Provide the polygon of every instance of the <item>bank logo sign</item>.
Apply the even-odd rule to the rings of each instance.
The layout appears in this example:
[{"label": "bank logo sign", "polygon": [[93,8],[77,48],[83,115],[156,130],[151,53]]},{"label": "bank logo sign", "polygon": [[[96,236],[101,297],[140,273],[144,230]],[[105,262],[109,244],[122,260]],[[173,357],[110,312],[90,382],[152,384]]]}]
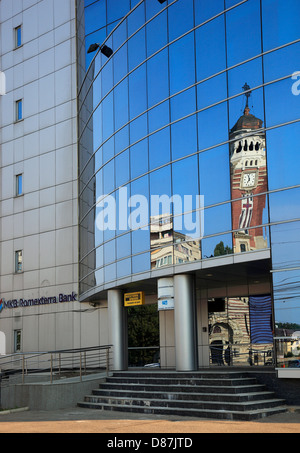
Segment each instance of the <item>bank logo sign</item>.
[{"label": "bank logo sign", "polygon": [[56,296],[48,297],[44,297],[32,299],[14,299],[6,301],[4,299],[0,299],[0,314],[3,309],[11,309],[25,307],[29,307],[41,305],[45,305],[77,301],[77,295],[74,291],[70,294],[66,294],[60,293],[58,297]]}]

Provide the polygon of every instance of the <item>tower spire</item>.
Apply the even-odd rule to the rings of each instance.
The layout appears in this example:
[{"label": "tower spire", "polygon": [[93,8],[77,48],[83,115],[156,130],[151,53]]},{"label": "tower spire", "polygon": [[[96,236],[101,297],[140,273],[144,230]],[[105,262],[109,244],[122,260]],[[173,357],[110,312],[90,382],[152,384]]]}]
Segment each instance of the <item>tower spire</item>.
[{"label": "tower spire", "polygon": [[252,91],[250,91],[250,87],[247,83],[247,81],[243,87],[242,87],[245,92],[246,102],[245,110],[247,108],[249,108],[248,101],[249,103],[249,98],[251,95]]}]

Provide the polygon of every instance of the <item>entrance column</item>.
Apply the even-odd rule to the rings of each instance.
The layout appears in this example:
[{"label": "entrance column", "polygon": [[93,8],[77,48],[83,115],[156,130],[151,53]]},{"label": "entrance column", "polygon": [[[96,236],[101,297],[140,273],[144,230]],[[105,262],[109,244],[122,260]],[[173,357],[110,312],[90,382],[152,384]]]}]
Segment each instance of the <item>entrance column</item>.
[{"label": "entrance column", "polygon": [[197,347],[195,299],[193,279],[191,275],[184,274],[186,275],[174,275],[174,290],[175,306],[174,312],[175,334],[175,346],[176,368],[177,371],[193,371],[197,369]]},{"label": "entrance column", "polygon": [[127,343],[128,345],[127,332],[127,313],[124,307],[122,290],[108,290],[108,308],[109,330],[109,340],[113,347],[113,370],[120,371],[128,369],[128,350]]}]

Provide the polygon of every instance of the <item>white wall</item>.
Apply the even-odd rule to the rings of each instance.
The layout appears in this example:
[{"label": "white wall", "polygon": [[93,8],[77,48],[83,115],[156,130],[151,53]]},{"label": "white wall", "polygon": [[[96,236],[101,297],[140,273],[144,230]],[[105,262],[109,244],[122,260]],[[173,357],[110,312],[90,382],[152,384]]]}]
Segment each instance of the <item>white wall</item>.
[{"label": "white wall", "polygon": [[[0,299],[36,298],[78,291],[77,175],[77,134],[75,8],[75,0],[0,0],[0,70],[6,74],[6,96],[0,96]],[[21,328],[22,332],[22,349],[26,351],[76,347],[80,345],[80,325],[79,314],[73,311],[83,308],[77,301],[65,304],[2,310],[0,314],[0,328],[6,335],[8,353],[13,351],[13,330]],[[14,250],[23,250],[24,270],[22,274],[14,274]],[[23,46],[14,50],[14,27],[22,24]],[[23,196],[15,198],[15,175],[23,173]],[[15,100],[23,99],[23,121],[15,123]]]}]

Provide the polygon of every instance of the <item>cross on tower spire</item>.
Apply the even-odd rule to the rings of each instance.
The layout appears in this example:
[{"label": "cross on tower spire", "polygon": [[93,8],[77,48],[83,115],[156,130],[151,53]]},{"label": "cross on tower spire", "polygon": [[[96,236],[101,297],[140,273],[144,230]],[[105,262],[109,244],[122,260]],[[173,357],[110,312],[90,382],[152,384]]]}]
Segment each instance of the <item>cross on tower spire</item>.
[{"label": "cross on tower spire", "polygon": [[249,98],[251,95],[252,91],[250,91],[250,87],[247,83],[247,81],[243,87],[242,87],[245,92],[246,101],[246,105],[245,108],[249,107],[248,103],[249,99]]}]

